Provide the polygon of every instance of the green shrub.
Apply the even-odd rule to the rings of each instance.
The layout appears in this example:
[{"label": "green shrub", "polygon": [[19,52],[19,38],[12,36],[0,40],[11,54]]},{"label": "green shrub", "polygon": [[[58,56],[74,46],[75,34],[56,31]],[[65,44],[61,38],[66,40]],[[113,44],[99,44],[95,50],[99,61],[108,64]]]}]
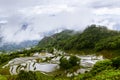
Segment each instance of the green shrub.
[{"label": "green shrub", "polygon": [[89,80],[87,79],[92,77],[92,74],[88,73],[84,73],[86,74],[81,74],[75,78],[77,79],[75,80]]},{"label": "green shrub", "polygon": [[35,72],[30,71],[28,72],[24,71],[20,71],[20,72],[17,77],[16,80],[37,80],[37,74],[36,76]]},{"label": "green shrub", "polygon": [[114,58],[110,61],[112,61],[112,65],[115,69],[119,69],[120,67],[120,57],[115,57],[117,58]]},{"label": "green shrub", "polygon": [[0,74],[3,75],[10,75],[9,68],[0,68]]},{"label": "green shrub", "polygon": [[4,76],[0,75],[0,80],[6,80],[8,79]]},{"label": "green shrub", "polygon": [[96,62],[96,64],[95,64],[90,72],[94,75],[97,73],[98,73],[104,70],[112,69],[112,65],[111,67],[112,63],[111,60],[104,60]]},{"label": "green shrub", "polygon": [[118,70],[106,70],[104,71],[103,71],[97,75],[92,77],[92,78],[88,80],[120,80],[120,71]]}]

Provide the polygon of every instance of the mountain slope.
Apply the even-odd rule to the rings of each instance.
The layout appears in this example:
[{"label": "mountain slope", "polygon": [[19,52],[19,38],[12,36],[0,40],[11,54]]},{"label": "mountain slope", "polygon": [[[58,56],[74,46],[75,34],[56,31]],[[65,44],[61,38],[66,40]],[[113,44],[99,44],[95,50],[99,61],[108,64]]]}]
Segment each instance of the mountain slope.
[{"label": "mountain slope", "polygon": [[39,42],[38,46],[41,47],[55,47],[53,46],[57,47],[62,46],[64,45],[64,41],[68,40],[73,34],[74,32],[71,30],[65,30],[61,32],[48,37],[45,37]]},{"label": "mountain slope", "polygon": [[103,26],[90,25],[92,26],[88,26],[82,33],[80,32],[75,32],[70,30],[66,30],[61,32],[48,37],[43,38],[39,43],[38,46],[41,47],[54,47],[59,49],[68,50],[74,50],[89,49],[94,49],[96,45],[96,42],[97,44],[100,40],[104,39],[108,39],[106,38],[120,35],[120,33],[117,31],[110,30]]}]

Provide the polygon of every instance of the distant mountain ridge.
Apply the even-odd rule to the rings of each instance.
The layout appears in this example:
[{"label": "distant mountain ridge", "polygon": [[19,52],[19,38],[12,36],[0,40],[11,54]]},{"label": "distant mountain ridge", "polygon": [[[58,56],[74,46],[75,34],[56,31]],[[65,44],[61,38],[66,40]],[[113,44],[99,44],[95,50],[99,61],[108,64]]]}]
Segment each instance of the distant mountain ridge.
[{"label": "distant mountain ridge", "polygon": [[[13,42],[9,43],[7,42],[3,43],[3,38],[1,35],[0,40],[0,50],[10,51],[15,50],[26,48],[36,46],[40,40],[28,40],[18,43],[20,44]],[[58,29],[54,29],[50,31],[41,33],[39,34],[41,37],[45,37],[50,36],[54,34],[58,33],[64,30],[66,28],[56,28]],[[24,23],[21,28],[18,32],[22,30],[26,30],[28,25],[27,23]],[[16,33],[17,35],[17,32]]]},{"label": "distant mountain ridge", "polygon": [[4,51],[2,50],[9,51],[16,50],[26,48],[32,47],[37,45],[39,41],[37,40],[31,40],[33,41],[28,40],[26,41],[24,41],[18,44],[14,43],[6,43],[1,46],[0,45],[0,50],[1,50]]}]

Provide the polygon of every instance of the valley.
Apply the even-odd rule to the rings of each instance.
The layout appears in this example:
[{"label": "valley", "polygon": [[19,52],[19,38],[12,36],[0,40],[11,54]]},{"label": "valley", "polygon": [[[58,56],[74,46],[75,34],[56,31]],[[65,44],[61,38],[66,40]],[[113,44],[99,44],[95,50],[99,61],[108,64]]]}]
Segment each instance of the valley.
[{"label": "valley", "polygon": [[1,51],[0,58],[0,78],[4,80],[54,80],[107,80],[105,79],[114,80],[119,80],[120,78],[120,69],[119,71],[120,65],[120,52],[119,48],[120,42],[120,33],[119,31],[111,30],[107,29],[106,27],[102,26],[91,25],[82,32],[76,32],[72,30],[65,30],[59,33],[54,34],[48,37],[44,37],[37,45],[29,48],[25,48],[20,50],[8,52]]},{"label": "valley", "polygon": [[[60,68],[59,65],[60,61],[59,63],[61,57],[64,56],[68,58],[71,56],[69,55],[65,56],[65,53],[64,55],[62,54],[58,56],[54,55],[50,53],[41,53],[37,55],[35,54],[34,53],[33,57],[24,57],[12,59],[12,60],[7,63],[9,64],[4,65],[2,68],[8,67],[9,65],[10,69],[9,70],[11,75],[15,75],[19,73],[21,71],[19,70],[32,71],[40,71],[44,73],[45,71],[45,73],[50,72],[52,72]],[[76,74],[81,73],[85,73],[85,71],[89,71],[97,61],[102,60],[103,60],[103,57],[102,56],[88,55],[75,55],[81,59],[80,61],[80,65],[84,68],[81,68],[77,70]],[[58,54],[60,53],[58,52],[57,52]],[[49,59],[49,60],[46,59],[50,58]]]}]

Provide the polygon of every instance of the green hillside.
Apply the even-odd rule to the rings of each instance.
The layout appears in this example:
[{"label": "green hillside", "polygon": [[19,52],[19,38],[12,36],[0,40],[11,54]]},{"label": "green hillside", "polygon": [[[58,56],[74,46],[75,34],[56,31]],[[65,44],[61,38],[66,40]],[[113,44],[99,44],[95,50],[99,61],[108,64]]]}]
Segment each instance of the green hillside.
[{"label": "green hillside", "polygon": [[48,37],[43,38],[39,43],[38,46],[43,48],[44,46],[45,48],[48,47],[46,48],[54,47],[58,49],[60,49],[66,51],[72,51],[70,50],[80,51],[84,49],[91,49],[96,51],[100,51],[106,49],[117,49],[120,47],[118,46],[120,41],[119,42],[120,37],[118,36],[120,36],[120,32],[112,30],[107,29],[106,27],[102,26],[90,25],[92,26],[89,26],[82,32],[77,31],[65,30],[61,32]]}]

